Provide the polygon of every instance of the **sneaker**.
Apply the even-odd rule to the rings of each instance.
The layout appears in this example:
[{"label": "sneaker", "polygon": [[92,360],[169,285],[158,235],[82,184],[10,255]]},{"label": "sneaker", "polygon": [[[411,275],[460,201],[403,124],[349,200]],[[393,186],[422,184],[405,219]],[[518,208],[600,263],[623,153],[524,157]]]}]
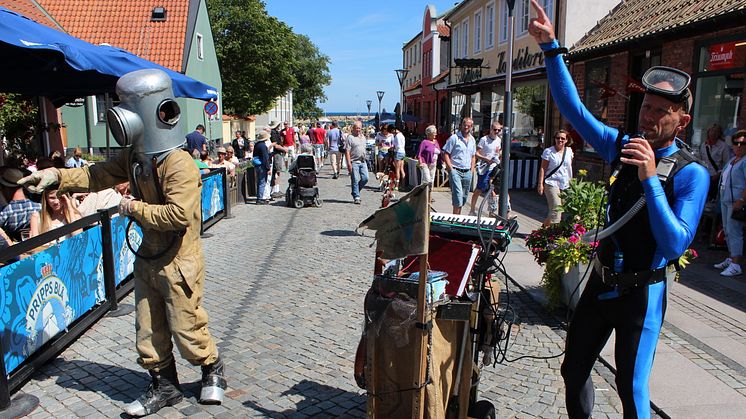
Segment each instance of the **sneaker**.
[{"label": "sneaker", "polygon": [[742,270],[739,264],[734,262],[732,262],[719,274],[722,276],[730,277],[737,276],[742,274]]},{"label": "sneaker", "polygon": [[732,264],[732,259],[730,258],[726,258],[726,259],[719,263],[713,265],[714,268],[719,269],[724,269],[728,267],[728,266]]},{"label": "sneaker", "polygon": [[354,200],[354,204],[359,204],[357,205],[361,204],[361,199],[359,198],[355,198]]}]

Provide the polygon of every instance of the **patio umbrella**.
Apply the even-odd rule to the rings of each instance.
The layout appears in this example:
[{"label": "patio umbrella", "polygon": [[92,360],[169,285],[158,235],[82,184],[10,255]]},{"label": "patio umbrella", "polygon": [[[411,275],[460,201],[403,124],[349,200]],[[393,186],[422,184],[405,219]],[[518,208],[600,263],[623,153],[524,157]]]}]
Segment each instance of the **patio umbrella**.
[{"label": "patio umbrella", "polygon": [[41,24],[0,6],[0,54],[5,62],[0,68],[0,92],[45,96],[58,106],[78,97],[114,92],[116,82],[123,75],[139,69],[154,68],[165,71],[172,79],[174,96],[207,100],[217,97],[217,90],[213,87],[144,59],[124,50],[110,46],[92,44]]}]

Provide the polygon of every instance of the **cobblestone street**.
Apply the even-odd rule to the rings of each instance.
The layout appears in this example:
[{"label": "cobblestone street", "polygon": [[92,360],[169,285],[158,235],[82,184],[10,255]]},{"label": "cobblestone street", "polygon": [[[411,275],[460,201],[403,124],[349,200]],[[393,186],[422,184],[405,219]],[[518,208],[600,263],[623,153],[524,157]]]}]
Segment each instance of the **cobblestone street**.
[{"label": "cobblestone street", "polygon": [[[207,265],[205,305],[210,315],[210,328],[226,361],[229,387],[225,402],[220,406],[201,406],[195,401],[199,391],[199,368],[188,365],[177,356],[180,379],[188,397],[177,406],[160,410],[159,417],[364,417],[366,396],[353,382],[353,360],[362,325],[362,301],[371,279],[373,260],[372,238],[355,235],[356,225],[378,207],[379,195],[371,189],[364,191],[362,205],[352,205],[347,175],[332,181],[326,166],[318,180],[324,203],[322,208],[290,209],[280,200],[268,206],[242,205],[233,208],[234,218],[221,221],[208,231],[213,236],[203,240]],[[119,417],[123,405],[139,396],[149,382],[149,375],[135,364],[134,335],[134,314],[122,317],[102,319],[22,388],[24,392],[38,396],[42,401],[32,417]],[[497,406],[498,417],[540,417],[553,418],[565,415],[562,381],[558,371],[562,357],[543,360],[525,358],[485,369],[480,385],[480,399],[489,399]],[[561,353],[564,333],[558,322],[526,293],[511,283],[502,291],[501,303],[509,302],[518,319],[507,355],[509,361],[527,355],[545,357]],[[612,385],[613,376],[599,363],[594,378],[597,388],[595,417],[620,417],[621,408]],[[133,303],[132,294],[123,301]]]}]

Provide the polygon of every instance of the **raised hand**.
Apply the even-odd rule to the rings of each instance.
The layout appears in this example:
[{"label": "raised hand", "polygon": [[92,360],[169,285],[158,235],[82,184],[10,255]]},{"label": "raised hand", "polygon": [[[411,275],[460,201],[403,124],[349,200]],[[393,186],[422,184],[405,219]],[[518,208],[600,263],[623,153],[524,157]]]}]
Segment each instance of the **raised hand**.
[{"label": "raised hand", "polygon": [[531,0],[531,4],[537,16],[536,18],[532,18],[529,25],[529,34],[540,44],[550,42],[556,39],[552,23],[541,6],[539,4],[537,0]]}]

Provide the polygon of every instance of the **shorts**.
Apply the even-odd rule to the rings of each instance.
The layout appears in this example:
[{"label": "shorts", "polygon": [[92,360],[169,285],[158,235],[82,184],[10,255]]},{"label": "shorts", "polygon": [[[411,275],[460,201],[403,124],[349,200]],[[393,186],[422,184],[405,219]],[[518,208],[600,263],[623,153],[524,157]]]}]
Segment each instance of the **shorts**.
[{"label": "shorts", "polygon": [[491,178],[491,174],[492,175],[496,169],[496,168],[491,171],[482,175],[478,175],[477,179],[476,188],[484,193],[489,190]]},{"label": "shorts", "polygon": [[314,157],[319,158],[323,158],[324,154],[324,145],[322,144],[313,144],[314,156]]},{"label": "shorts", "polygon": [[404,152],[398,151],[397,151],[395,155],[395,160],[399,161],[404,160],[405,156],[406,156]]},{"label": "shorts", "polygon": [[282,171],[284,164],[284,158],[283,154],[274,154],[272,158],[273,158],[273,172],[278,173]]}]

